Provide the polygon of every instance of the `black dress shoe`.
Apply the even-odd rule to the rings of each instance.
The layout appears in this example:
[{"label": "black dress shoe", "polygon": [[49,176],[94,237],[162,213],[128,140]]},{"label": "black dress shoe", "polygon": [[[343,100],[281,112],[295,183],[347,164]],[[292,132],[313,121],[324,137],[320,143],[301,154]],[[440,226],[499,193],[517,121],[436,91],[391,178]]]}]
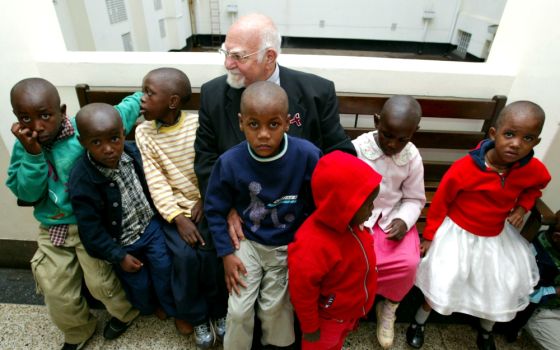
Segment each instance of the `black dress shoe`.
[{"label": "black dress shoe", "polygon": [[496,347],[493,334],[484,330],[479,330],[478,332],[477,339],[476,343],[479,350],[496,350]]},{"label": "black dress shoe", "polygon": [[415,322],[412,322],[408,328],[406,334],[406,340],[408,344],[409,345],[414,348],[418,349],[422,347],[424,342],[424,325],[420,325]]},{"label": "black dress shoe", "polygon": [[105,339],[112,340],[117,338],[125,332],[132,322],[133,321],[131,321],[127,323],[121,321],[114,317],[112,317],[107,324],[104,329],[103,335]]}]

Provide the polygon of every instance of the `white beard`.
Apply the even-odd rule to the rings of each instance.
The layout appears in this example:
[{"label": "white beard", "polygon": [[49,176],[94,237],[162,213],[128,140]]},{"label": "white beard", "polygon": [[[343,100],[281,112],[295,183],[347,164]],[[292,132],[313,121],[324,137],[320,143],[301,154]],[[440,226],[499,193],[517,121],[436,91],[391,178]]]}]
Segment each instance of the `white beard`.
[{"label": "white beard", "polygon": [[233,88],[238,89],[245,87],[245,77],[241,74],[239,73],[237,69],[233,70],[227,70],[227,80],[228,85]]}]

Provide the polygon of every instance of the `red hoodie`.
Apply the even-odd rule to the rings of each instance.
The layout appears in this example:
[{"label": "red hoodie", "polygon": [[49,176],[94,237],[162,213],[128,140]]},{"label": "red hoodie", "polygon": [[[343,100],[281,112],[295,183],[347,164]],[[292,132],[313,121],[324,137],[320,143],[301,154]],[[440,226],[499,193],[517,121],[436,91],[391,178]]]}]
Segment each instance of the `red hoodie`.
[{"label": "red hoodie", "polygon": [[304,333],[310,333],[319,329],[319,318],[335,319],[347,321],[365,316],[373,304],[377,283],[377,273],[375,255],[373,249],[373,238],[371,232],[355,226],[350,228],[349,223],[359,208],[381,181],[381,176],[360,159],[336,150],[320,159],[312,176],[311,183],[316,210],[302,225],[296,233],[294,242],[288,246],[289,289],[292,302]]}]

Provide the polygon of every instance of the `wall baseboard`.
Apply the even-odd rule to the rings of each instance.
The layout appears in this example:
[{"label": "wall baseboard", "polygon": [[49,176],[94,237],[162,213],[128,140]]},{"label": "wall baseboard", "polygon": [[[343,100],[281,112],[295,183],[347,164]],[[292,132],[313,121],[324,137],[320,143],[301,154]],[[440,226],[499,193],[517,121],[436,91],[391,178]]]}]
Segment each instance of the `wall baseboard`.
[{"label": "wall baseboard", "polygon": [[0,267],[9,268],[19,268],[30,269],[30,261],[37,249],[37,242],[35,241],[20,240],[0,239]]}]

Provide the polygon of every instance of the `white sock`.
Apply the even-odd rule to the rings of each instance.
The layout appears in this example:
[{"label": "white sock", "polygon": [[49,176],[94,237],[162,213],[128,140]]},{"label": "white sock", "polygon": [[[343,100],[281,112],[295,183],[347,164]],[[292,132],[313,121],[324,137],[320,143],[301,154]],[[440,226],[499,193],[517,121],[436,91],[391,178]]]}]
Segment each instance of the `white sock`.
[{"label": "white sock", "polygon": [[[494,325],[495,323],[496,322],[484,319],[479,319],[481,328],[486,331],[486,332],[491,333]],[[488,338],[488,334],[483,334],[483,337]]]},{"label": "white sock", "polygon": [[425,311],[422,306],[420,306],[416,313],[415,318],[415,322],[420,325],[424,325],[427,320],[431,312],[431,310],[429,311]]}]

